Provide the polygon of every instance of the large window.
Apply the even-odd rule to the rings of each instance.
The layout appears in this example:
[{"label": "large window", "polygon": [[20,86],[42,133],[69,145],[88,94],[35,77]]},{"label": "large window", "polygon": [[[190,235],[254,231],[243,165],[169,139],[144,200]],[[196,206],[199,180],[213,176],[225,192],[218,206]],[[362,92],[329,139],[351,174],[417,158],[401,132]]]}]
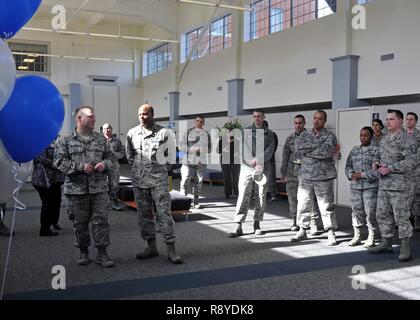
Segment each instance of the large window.
[{"label": "large window", "polygon": [[250,6],[253,10],[250,12],[245,13],[245,31],[244,40],[247,41],[259,38],[272,33],[276,32],[331,14],[336,11],[336,0],[259,0],[252,3]]},{"label": "large window", "polygon": [[232,45],[232,22],[231,15],[227,15],[214,21],[210,24],[208,29],[204,31],[204,35],[197,47],[196,43],[200,36],[203,29],[203,27],[195,29],[183,35],[181,42],[181,63],[185,62],[192,49],[191,61],[212,53],[217,52]]},{"label": "large window", "polygon": [[9,42],[8,44],[13,54],[15,60],[16,66],[16,70],[20,72],[39,73],[48,73],[48,57],[42,55],[48,54],[48,46],[45,44],[19,43],[20,42]]},{"label": "large window", "polygon": [[147,51],[144,56],[143,63],[143,76],[151,75],[151,74],[167,69],[169,65],[172,61],[172,48],[169,43],[166,43]]}]

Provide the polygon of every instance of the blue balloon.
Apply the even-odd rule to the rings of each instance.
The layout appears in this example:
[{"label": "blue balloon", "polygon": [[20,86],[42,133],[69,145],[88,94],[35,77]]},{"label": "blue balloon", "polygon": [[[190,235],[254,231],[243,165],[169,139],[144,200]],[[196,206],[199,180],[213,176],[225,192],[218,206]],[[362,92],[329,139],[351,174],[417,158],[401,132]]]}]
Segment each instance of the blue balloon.
[{"label": "blue balloon", "polygon": [[22,76],[16,80],[12,94],[5,106],[0,112],[0,136],[6,149],[13,160],[20,163],[29,161],[42,152],[57,136],[61,129],[64,118],[64,103],[60,93],[56,87],[48,80],[39,76]]},{"label": "blue balloon", "polygon": [[0,0],[0,38],[7,39],[12,37],[30,20],[37,10],[41,3],[41,0]]}]

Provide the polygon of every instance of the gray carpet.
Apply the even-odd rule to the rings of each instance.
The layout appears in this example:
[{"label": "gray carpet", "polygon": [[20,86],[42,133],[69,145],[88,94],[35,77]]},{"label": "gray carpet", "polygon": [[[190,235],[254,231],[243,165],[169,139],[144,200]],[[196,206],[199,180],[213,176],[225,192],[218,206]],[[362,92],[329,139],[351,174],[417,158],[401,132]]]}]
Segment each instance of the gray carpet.
[{"label": "gray carpet", "polygon": [[[419,234],[415,234],[412,245],[415,259],[405,264],[397,262],[399,248],[396,240],[393,254],[381,255],[369,255],[363,247],[351,248],[346,243],[352,237],[347,225],[337,233],[339,245],[331,248],[326,245],[326,234],[310,238],[302,243],[292,243],[288,240],[294,233],[289,231],[290,223],[287,200],[268,202],[264,221],[261,225],[266,234],[259,236],[252,234],[252,211],[250,211],[244,228],[245,236],[238,238],[228,238],[227,234],[235,226],[232,222],[235,199],[224,200],[223,186],[205,184],[204,189],[203,208],[198,210],[192,209],[188,221],[177,219],[176,226],[178,252],[182,255],[186,263],[181,265],[173,265],[168,262],[162,237],[158,234],[158,248],[161,256],[145,261],[137,261],[134,255],[146,245],[140,238],[136,212],[128,207],[120,212],[110,211],[111,241],[110,254],[117,264],[115,268],[105,269],[93,263],[84,267],[76,265],[78,251],[74,246],[74,236],[71,223],[66,216],[64,200],[60,222],[63,227],[58,237],[38,237],[40,202],[37,194],[28,183],[20,194],[20,199],[29,207],[24,211],[18,211],[16,215],[15,232],[5,286],[5,299],[119,299],[162,300],[183,299],[188,300],[211,299],[223,300],[252,299],[256,300],[297,299],[420,299]],[[56,264],[65,267],[66,290],[52,290],[52,284],[54,275],[50,272]],[[368,274],[361,281],[366,284],[362,289],[354,289],[354,283],[361,283],[353,276],[360,276],[351,268],[360,264]],[[3,276],[8,238],[0,237],[0,271]],[[9,205],[5,223],[10,227],[13,210]],[[348,213],[342,211],[342,221],[348,221]],[[95,259],[96,251],[91,247],[91,260]],[[180,181],[174,180],[174,190],[178,187]]]}]

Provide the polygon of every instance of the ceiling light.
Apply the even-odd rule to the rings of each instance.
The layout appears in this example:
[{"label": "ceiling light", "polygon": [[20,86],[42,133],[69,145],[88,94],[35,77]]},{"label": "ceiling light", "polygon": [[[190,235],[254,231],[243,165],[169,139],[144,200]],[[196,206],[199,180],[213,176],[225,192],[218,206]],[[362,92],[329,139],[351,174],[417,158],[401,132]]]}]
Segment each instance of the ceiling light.
[{"label": "ceiling light", "polygon": [[28,63],[32,63],[36,60],[35,59],[31,58],[25,58],[23,61],[23,62]]},{"label": "ceiling light", "polygon": [[108,38],[125,39],[131,40],[146,41],[168,42],[171,43],[179,43],[179,41],[177,40],[155,39],[154,39],[147,37],[128,36],[124,35],[108,34],[93,33],[83,32],[74,31],[60,30],[47,29],[37,28],[32,28],[24,27],[23,30],[31,31],[46,32],[54,32],[62,34],[66,34],[84,36]]},{"label": "ceiling light", "polygon": [[17,52],[12,52],[12,54],[17,55],[35,56],[39,56],[57,58],[73,59],[84,60],[105,61],[125,62],[130,63],[135,63],[136,61],[137,60],[129,59],[108,58],[103,57],[99,57],[79,56],[66,55],[46,54],[37,53]]},{"label": "ceiling light", "polygon": [[28,68],[28,66],[24,66],[20,65],[22,66],[18,66],[18,70],[27,70]]},{"label": "ceiling light", "polygon": [[191,0],[178,0],[179,2],[184,3],[200,5],[216,7],[224,8],[228,9],[232,9],[244,11],[251,11],[254,9],[243,7],[230,5],[220,4],[206,2]]}]

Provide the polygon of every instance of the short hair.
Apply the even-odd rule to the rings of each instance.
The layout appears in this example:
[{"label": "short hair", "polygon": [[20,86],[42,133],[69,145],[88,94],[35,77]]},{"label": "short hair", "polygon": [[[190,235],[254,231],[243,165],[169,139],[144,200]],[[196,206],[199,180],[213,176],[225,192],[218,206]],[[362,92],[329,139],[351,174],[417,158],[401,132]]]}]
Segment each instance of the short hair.
[{"label": "short hair", "polygon": [[93,112],[94,112],[94,108],[90,106],[86,106],[88,105],[84,106],[79,106],[75,111],[75,116],[76,118],[79,114],[81,110],[85,109],[89,109]]},{"label": "short hair", "polygon": [[412,112],[408,112],[407,115],[407,116],[411,115],[414,116],[414,117],[417,123],[418,119],[418,115],[416,113]]},{"label": "short hair", "polygon": [[102,128],[106,126],[104,125],[108,125],[109,129],[110,127],[112,131],[113,128],[112,125],[108,123],[104,123],[102,126]]},{"label": "short hair", "polygon": [[200,118],[204,120],[202,121],[205,122],[205,117],[201,115],[197,115],[194,119]]},{"label": "short hair", "polygon": [[372,122],[372,124],[376,122],[381,127],[381,131],[384,127],[384,125],[381,119],[377,118],[378,119],[373,119]]},{"label": "short hair", "polygon": [[152,105],[148,104],[144,104],[140,106],[139,109],[144,106],[148,106],[152,116],[154,116],[154,109]]},{"label": "short hair", "polygon": [[260,109],[254,109],[253,112],[254,112],[262,113],[264,116],[265,114],[264,110]]},{"label": "short hair", "polygon": [[402,112],[400,110],[394,109],[388,109],[387,112],[390,113],[395,113],[398,119],[403,120],[404,116]]},{"label": "short hair", "polygon": [[362,128],[361,131],[364,130],[369,132],[371,137],[373,137],[374,132],[372,128],[368,126],[366,126]]},{"label": "short hair", "polygon": [[318,110],[314,113],[321,113],[323,116],[325,121],[327,121],[327,113],[323,110]]},{"label": "short hair", "polygon": [[301,119],[306,123],[305,117],[303,115],[299,114],[294,117],[295,118],[300,118]]}]

